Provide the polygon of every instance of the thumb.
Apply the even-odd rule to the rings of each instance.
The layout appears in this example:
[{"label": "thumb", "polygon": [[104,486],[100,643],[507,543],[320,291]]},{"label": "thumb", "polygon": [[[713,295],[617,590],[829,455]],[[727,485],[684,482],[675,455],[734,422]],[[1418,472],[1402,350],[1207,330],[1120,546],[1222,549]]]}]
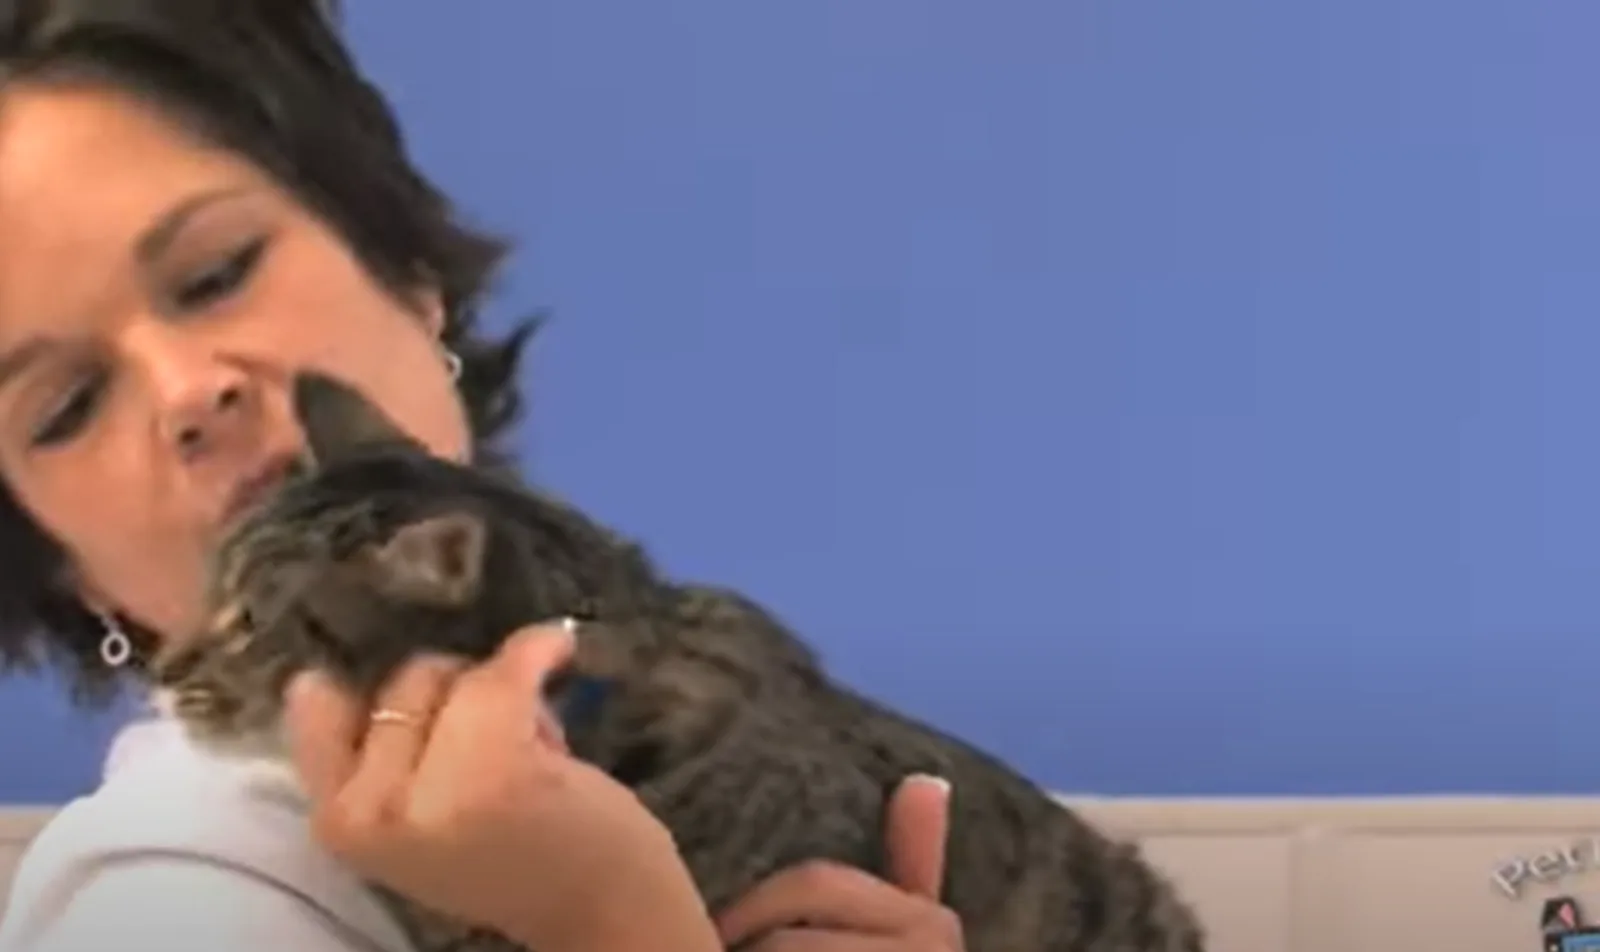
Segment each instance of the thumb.
[{"label": "thumb", "polygon": [[560,622],[524,628],[506,641],[489,664],[514,681],[531,698],[542,698],[546,681],[571,661],[576,647],[575,635],[576,623]]},{"label": "thumb", "polygon": [[355,771],[363,719],[361,706],[322,671],[307,671],[296,676],[288,686],[285,697],[285,728],[291,760],[313,803],[327,803],[343,788]]},{"label": "thumb", "polygon": [[937,902],[941,899],[944,877],[951,791],[950,783],[942,778],[925,775],[912,775],[904,780],[892,796],[888,812],[886,838],[892,880],[903,890]]}]

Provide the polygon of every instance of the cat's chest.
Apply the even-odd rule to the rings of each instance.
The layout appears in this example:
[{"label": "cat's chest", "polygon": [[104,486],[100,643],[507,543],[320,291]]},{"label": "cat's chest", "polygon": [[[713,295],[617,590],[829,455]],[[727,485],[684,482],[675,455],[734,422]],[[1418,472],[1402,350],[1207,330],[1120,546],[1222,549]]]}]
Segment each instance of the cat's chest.
[{"label": "cat's chest", "polygon": [[291,750],[287,728],[283,721],[281,705],[272,704],[270,713],[263,711],[247,723],[219,724],[188,711],[183,700],[183,689],[164,689],[153,692],[151,702],[156,711],[179,724],[187,740],[203,753],[228,761],[272,764],[292,773]]}]

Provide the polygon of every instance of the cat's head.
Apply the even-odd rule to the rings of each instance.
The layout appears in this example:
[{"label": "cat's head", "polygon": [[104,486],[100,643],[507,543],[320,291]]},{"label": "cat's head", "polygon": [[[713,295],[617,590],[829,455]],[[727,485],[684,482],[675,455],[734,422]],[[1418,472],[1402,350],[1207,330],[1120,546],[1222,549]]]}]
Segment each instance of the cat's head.
[{"label": "cat's head", "polygon": [[438,458],[407,435],[358,391],[325,375],[305,373],[294,384],[295,411],[306,442],[302,470],[232,526],[215,554],[208,594],[212,623],[156,661],[157,679],[169,689],[169,705],[198,732],[219,738],[276,728],[283,686],[294,673],[312,665],[326,668],[369,695],[405,661],[423,650],[485,659],[517,628],[567,615],[627,624],[654,595],[652,576],[640,553],[563,503],[510,481],[506,475]]}]

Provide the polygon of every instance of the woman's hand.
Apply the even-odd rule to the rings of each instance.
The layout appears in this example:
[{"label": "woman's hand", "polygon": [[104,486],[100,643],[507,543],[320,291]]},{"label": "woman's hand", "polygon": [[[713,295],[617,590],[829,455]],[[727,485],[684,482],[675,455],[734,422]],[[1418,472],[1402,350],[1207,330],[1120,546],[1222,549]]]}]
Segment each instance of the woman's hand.
[{"label": "woman's hand", "polygon": [[491,661],[476,667],[440,658],[420,659],[403,668],[383,690],[371,712],[320,674],[301,675],[289,688],[288,722],[294,760],[311,801],[314,834],[328,849],[361,874],[431,908],[498,931],[541,952],[618,952],[649,948],[652,952],[720,950],[716,933],[668,832],[630,792],[602,772],[569,756],[542,700],[544,681],[571,657],[572,632],[559,626],[519,633]]},{"label": "woman's hand", "polygon": [[852,868],[828,863],[810,863],[777,874],[757,886],[720,917],[718,927],[723,941],[730,949],[753,939],[752,952],[963,952],[962,924],[952,911],[939,904],[948,827],[949,786],[942,780],[928,777],[910,777],[900,786],[889,806],[886,835],[893,885]]}]

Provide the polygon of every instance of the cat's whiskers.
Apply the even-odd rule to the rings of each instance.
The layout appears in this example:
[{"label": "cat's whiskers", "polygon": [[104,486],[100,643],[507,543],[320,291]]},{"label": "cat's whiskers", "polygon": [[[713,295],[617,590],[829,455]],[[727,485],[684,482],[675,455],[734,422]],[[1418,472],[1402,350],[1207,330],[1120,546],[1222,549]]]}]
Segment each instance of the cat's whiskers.
[{"label": "cat's whiskers", "polygon": [[216,716],[222,709],[221,698],[214,692],[205,688],[193,687],[184,687],[176,690],[169,695],[169,699],[172,713],[183,719],[208,719]]},{"label": "cat's whiskers", "polygon": [[213,632],[226,633],[239,627],[247,615],[247,610],[242,600],[229,600],[213,617],[209,627]]}]

